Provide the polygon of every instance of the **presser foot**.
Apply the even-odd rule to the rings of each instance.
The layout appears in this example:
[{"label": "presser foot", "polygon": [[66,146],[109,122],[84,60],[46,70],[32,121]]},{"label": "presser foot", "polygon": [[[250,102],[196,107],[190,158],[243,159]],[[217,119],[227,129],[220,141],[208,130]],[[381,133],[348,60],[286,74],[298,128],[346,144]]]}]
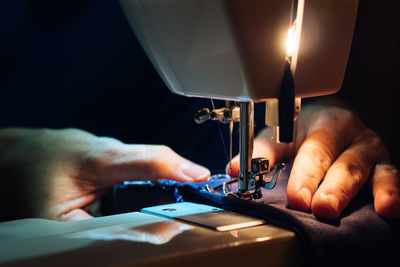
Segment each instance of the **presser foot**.
[{"label": "presser foot", "polygon": [[235,193],[231,192],[228,192],[224,195],[246,200],[252,200],[259,199],[262,197],[262,193],[260,188],[257,188],[256,190],[252,192],[250,191],[239,192]]},{"label": "presser foot", "polygon": [[[234,197],[239,199],[248,200],[256,200],[262,198],[263,194],[261,188],[264,188],[270,190],[274,188],[280,175],[282,171],[286,169],[286,165],[283,163],[278,164],[273,170],[269,170],[269,161],[262,158],[257,158],[252,160],[252,170],[249,175],[250,179],[249,179],[251,187],[247,190],[239,189],[238,192],[233,192],[230,188],[230,184],[238,182],[238,179],[233,179],[227,182],[223,182],[222,185],[213,188],[208,185],[205,186],[205,189],[209,192],[217,193],[222,190],[222,193],[226,196]],[[269,182],[264,181],[264,177],[273,171],[272,177]],[[220,176],[226,178],[226,175],[218,175]]]}]

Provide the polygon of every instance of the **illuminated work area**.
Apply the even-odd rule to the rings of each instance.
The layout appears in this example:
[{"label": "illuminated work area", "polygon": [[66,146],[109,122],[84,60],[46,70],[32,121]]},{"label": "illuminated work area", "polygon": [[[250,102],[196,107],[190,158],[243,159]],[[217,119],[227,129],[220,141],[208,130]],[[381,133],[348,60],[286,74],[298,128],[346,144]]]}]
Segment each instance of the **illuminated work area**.
[{"label": "illuminated work area", "polygon": [[1,87],[4,94],[0,108],[3,115],[0,126],[0,263],[10,265],[141,265],[145,266],[184,265],[348,266],[397,264],[400,223],[399,143],[394,128],[398,122],[394,93],[399,86],[397,77],[398,37],[388,33],[397,25],[381,12],[382,6],[371,1],[343,0],[176,0],[64,1],[60,2],[21,0],[1,5],[0,23],[11,26],[0,28],[2,61]]}]

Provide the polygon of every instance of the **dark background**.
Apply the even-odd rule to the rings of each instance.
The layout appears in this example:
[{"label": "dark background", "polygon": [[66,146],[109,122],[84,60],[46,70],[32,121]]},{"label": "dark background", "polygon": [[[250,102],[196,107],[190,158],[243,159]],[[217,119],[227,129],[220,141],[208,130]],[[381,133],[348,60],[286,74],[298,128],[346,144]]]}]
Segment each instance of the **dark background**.
[{"label": "dark background", "polygon": [[[193,115],[198,109],[211,106],[209,100],[188,98],[174,95],[166,88],[141,49],[122,12],[117,1],[71,0],[14,0],[0,2],[0,127],[14,126],[59,128],[70,127],[80,128],[101,136],[110,136],[128,143],[163,144],[168,145],[180,154],[213,170],[223,168],[227,159],[216,123],[194,124]],[[396,8],[391,6],[395,2],[385,1],[361,0],[351,54],[343,87],[337,95],[353,107],[367,125],[378,133],[387,145],[394,162],[399,165],[399,141],[396,129],[399,122],[397,107],[399,84],[399,25]],[[264,108],[259,108],[255,125],[262,126]],[[227,137],[227,127],[222,127],[222,134]]]}]

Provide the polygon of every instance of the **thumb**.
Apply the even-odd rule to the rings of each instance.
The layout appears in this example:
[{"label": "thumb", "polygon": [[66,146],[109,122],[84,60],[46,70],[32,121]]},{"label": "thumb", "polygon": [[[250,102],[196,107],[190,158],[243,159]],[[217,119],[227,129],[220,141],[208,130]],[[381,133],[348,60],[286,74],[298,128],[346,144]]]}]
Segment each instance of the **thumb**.
[{"label": "thumb", "polygon": [[169,179],[184,182],[198,182],[205,181],[210,175],[210,171],[206,168],[190,161],[180,156],[167,146],[159,145],[126,145],[122,144],[117,150],[112,153],[104,153],[107,155],[112,155],[111,158],[104,160],[104,157],[101,161],[103,165],[101,174],[104,179],[103,186],[109,186],[129,180],[149,180],[156,181],[162,179]]},{"label": "thumb", "polygon": [[[274,166],[278,162],[282,161],[285,155],[287,147],[287,144],[278,144],[267,141],[263,138],[255,138],[252,158],[261,157],[265,158],[269,160],[270,166]],[[240,155],[236,155],[232,160],[230,165],[229,162],[226,167],[226,173],[233,177],[237,177],[239,175],[240,159]]]}]

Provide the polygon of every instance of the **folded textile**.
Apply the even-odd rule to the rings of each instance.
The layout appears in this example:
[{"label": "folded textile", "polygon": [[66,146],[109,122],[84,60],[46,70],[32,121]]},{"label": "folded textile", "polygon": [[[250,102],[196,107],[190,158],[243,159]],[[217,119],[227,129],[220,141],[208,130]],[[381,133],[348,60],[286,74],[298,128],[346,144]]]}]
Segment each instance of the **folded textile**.
[{"label": "folded textile", "polygon": [[400,243],[400,219],[388,219],[380,217],[374,210],[372,194],[368,188],[363,188],[351,202],[338,219],[334,220],[326,220],[318,218],[310,213],[302,212],[291,209],[288,205],[286,195],[286,187],[291,168],[287,166],[287,169],[281,173],[276,186],[273,190],[262,189],[263,197],[256,201],[243,200],[230,196],[223,195],[220,191],[210,192],[205,189],[206,184],[212,188],[220,188],[223,182],[229,181],[225,178],[212,180],[206,183],[182,183],[166,180],[159,182],[156,186],[164,192],[169,192],[179,201],[188,201],[217,206],[224,209],[263,219],[270,223],[295,232],[297,237],[302,243],[308,266],[400,266]]}]

